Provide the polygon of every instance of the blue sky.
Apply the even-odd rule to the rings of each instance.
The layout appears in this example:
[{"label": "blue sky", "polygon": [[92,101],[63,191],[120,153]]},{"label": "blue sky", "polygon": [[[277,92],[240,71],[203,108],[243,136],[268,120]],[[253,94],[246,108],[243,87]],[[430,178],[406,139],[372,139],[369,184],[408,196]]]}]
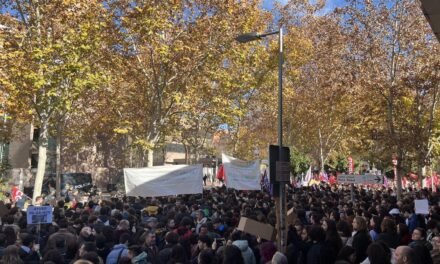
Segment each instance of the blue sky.
[{"label": "blue sky", "polygon": [[[324,8],[324,12],[329,12],[333,11],[336,7],[340,7],[344,5],[345,4],[345,0],[327,0],[326,7]],[[279,2],[283,4],[285,4],[289,1],[287,0],[263,0],[263,8],[268,10],[272,9],[273,5],[275,2]],[[314,0],[310,0],[312,1]]]}]

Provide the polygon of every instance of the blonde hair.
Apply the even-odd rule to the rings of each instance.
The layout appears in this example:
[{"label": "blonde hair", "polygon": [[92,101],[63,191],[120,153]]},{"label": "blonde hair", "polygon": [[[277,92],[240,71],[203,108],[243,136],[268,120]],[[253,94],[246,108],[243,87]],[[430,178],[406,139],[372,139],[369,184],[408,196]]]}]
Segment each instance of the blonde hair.
[{"label": "blonde hair", "polygon": [[357,224],[357,231],[365,231],[369,228],[368,227],[366,220],[363,217],[359,216],[358,216],[354,218],[356,220]]}]

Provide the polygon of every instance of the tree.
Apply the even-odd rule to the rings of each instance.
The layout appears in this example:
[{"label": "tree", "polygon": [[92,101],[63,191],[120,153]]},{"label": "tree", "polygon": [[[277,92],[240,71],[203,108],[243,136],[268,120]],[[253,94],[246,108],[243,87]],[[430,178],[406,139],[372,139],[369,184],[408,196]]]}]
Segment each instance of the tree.
[{"label": "tree", "polygon": [[[397,182],[399,199],[401,194],[401,173],[411,162],[412,156],[426,156],[431,141],[436,107],[438,83],[434,80],[438,73],[429,75],[422,72],[430,72],[438,66],[438,46],[424,18],[418,2],[413,0],[395,1],[362,1],[352,0],[346,9],[341,11],[345,19],[343,25],[350,41],[349,45],[350,51],[349,59],[354,63],[353,67],[358,69],[355,83],[362,88],[362,96],[370,107],[374,105],[379,106],[378,116],[372,117],[373,112],[364,113],[378,121],[375,125],[379,128],[383,128],[380,143],[386,145],[386,152],[389,160],[393,151],[397,154],[399,162],[399,170]],[[419,82],[414,84],[415,76],[423,76],[429,79],[422,78],[424,83],[430,85],[428,90]],[[423,166],[421,162],[422,158],[418,158],[419,167]],[[408,123],[413,125],[409,130]],[[419,139],[414,141],[414,135]],[[382,121],[386,127],[381,126]]]},{"label": "tree", "polygon": [[[261,29],[267,16],[259,8],[259,1],[247,1],[240,4],[221,1],[212,1],[208,4],[204,1],[182,1],[149,3],[120,1],[111,3],[110,7],[113,11],[115,32],[118,36],[118,53],[127,66],[121,73],[127,84],[126,108],[121,113],[120,124],[115,131],[127,133],[141,150],[147,154],[147,165],[151,167],[153,151],[168,136],[176,135],[181,118],[185,123],[200,118],[204,115],[215,121],[209,125],[216,126],[223,117],[228,116],[227,110],[222,113],[215,113],[220,107],[200,113],[198,107],[206,108],[209,101],[213,105],[222,105],[237,112],[236,105],[228,104],[233,95],[243,96],[250,88],[243,88],[229,77],[234,69],[240,69],[245,73],[251,70],[239,67],[244,59],[245,51],[234,43],[234,37],[250,28]],[[198,124],[187,124],[187,129]],[[207,81],[208,76],[214,79]],[[203,98],[205,106],[201,105]],[[216,87],[213,83],[219,83]]]},{"label": "tree", "polygon": [[40,194],[46,165],[48,135],[50,126],[55,124],[54,118],[57,113],[69,111],[73,102],[84,96],[88,90],[96,88],[101,80],[101,73],[95,66],[96,54],[100,49],[99,29],[102,25],[106,11],[100,2],[94,1],[46,1],[41,0],[37,1],[4,1],[3,5],[1,10],[12,10],[7,15],[14,18],[12,23],[8,26],[13,29],[4,39],[4,51],[1,55],[0,60],[2,75],[0,79],[0,85],[6,89],[10,100],[18,110],[17,113],[31,113],[35,124],[40,127],[38,166],[34,189],[34,198]]}]

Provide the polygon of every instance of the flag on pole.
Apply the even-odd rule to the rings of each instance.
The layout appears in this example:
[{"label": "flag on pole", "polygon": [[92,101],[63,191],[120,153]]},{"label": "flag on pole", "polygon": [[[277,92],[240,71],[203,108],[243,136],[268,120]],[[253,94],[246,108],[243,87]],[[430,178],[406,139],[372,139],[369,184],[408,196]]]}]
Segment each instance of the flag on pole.
[{"label": "flag on pole", "polygon": [[18,187],[14,185],[14,186],[11,191],[11,197],[12,201],[17,202],[19,200],[21,200],[24,194]]},{"label": "flag on pole", "polygon": [[261,189],[265,192],[271,195],[271,186],[268,175],[267,174],[267,169],[265,169],[262,176],[260,184],[261,184]]},{"label": "flag on pole", "polygon": [[309,183],[312,179],[312,169],[310,165],[309,168],[301,184],[303,186],[309,186]]},{"label": "flag on pole", "polygon": [[388,178],[386,175],[383,175],[384,179],[383,185],[386,189],[387,188],[389,187],[389,183]]},{"label": "flag on pole", "polygon": [[329,181],[328,174],[324,171],[319,173],[321,174],[319,175],[320,181],[326,182],[328,183]]}]

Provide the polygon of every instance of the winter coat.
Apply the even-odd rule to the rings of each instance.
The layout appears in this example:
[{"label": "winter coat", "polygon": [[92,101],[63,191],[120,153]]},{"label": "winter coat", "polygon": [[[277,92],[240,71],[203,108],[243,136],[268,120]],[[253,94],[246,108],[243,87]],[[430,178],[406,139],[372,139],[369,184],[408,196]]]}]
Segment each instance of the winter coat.
[{"label": "winter coat", "polygon": [[396,249],[399,246],[400,242],[400,238],[398,234],[397,233],[387,232],[386,233],[382,233],[378,235],[376,241],[381,241],[383,242],[390,248]]},{"label": "winter coat", "polygon": [[131,263],[134,264],[145,264],[149,263],[147,261],[147,253],[145,252],[143,252],[141,253],[132,259]]},{"label": "winter coat", "polygon": [[116,244],[108,255],[106,260],[106,264],[116,264],[118,263],[118,259],[120,259],[125,256],[128,256],[128,249],[126,245],[124,244]]},{"label": "winter coat", "polygon": [[355,263],[359,263],[366,259],[367,257],[367,249],[371,242],[371,238],[367,231],[358,231],[353,237],[353,248],[355,249],[356,253],[356,259]]},{"label": "winter coat", "polygon": [[248,241],[246,240],[237,240],[232,243],[232,244],[238,247],[241,251],[244,261],[245,264],[256,264],[256,260],[253,252],[250,247],[249,249]]}]

